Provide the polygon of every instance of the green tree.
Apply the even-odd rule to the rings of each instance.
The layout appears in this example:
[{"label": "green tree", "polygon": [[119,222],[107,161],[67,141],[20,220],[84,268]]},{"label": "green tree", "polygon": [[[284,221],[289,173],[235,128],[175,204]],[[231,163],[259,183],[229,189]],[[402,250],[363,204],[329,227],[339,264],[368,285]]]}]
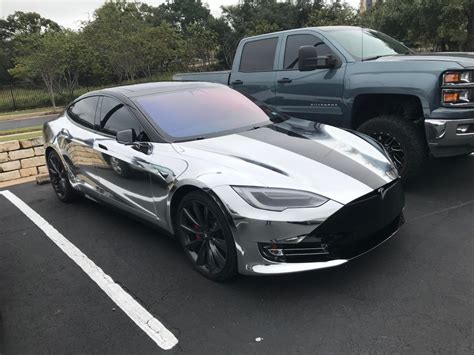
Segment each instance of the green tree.
[{"label": "green tree", "polygon": [[177,62],[180,55],[180,50],[183,45],[181,36],[176,30],[175,28],[165,22],[156,27],[144,27],[140,32],[138,36],[139,45],[143,54],[142,60],[143,66],[142,71],[147,78],[151,78],[155,70],[160,72],[161,74],[169,69],[172,64]]},{"label": "green tree", "polygon": [[466,33],[467,33],[465,42],[462,50],[474,52],[474,0],[462,0],[463,7],[463,11],[466,17]]},{"label": "green tree", "polygon": [[472,30],[473,20],[473,8],[474,0],[386,0],[383,2],[379,2],[362,16],[362,24],[386,33],[412,47],[425,51],[454,51],[472,48],[469,44],[474,35]]},{"label": "green tree", "polygon": [[50,96],[51,103],[54,109],[56,109],[56,104],[54,92],[55,87],[62,78],[64,71],[64,64],[62,56],[59,53],[60,50],[58,45],[62,40],[62,34],[58,32],[47,32],[43,35],[37,34],[30,34],[30,37],[34,38],[35,46],[27,53],[26,49],[23,50],[25,54],[16,59],[15,67],[9,70],[10,74],[15,77],[33,80],[39,78],[42,80]]},{"label": "green tree", "polygon": [[201,26],[198,23],[188,25],[185,46],[183,49],[183,58],[186,58],[186,62],[199,70],[202,70],[210,65],[214,63],[214,57],[217,47],[217,34],[211,30]]},{"label": "green tree", "polygon": [[5,20],[0,19],[0,40],[10,40],[19,35],[42,34],[51,31],[60,31],[60,26],[55,22],[49,19],[43,17],[37,13],[33,12],[25,12],[17,11],[12,14],[7,16]]},{"label": "green tree", "polygon": [[18,47],[18,42],[22,41],[27,37],[31,35],[43,34],[48,31],[60,31],[60,26],[55,22],[46,18],[41,17],[38,13],[17,11],[4,19],[0,19],[0,81],[4,82],[12,80],[7,70],[14,65],[14,57],[19,54],[15,52],[15,48]]},{"label": "green tree", "polygon": [[120,80],[134,80],[143,66],[143,54],[139,39],[145,25],[143,15],[140,11],[140,4],[128,2],[124,0],[107,1],[102,7],[95,11],[93,20],[86,24],[83,29],[85,39],[87,43],[100,57],[99,61],[104,69],[104,75],[107,75],[107,71],[112,73]]},{"label": "green tree", "polygon": [[337,2],[329,5],[325,5],[314,9],[310,12],[309,17],[307,24],[309,26],[326,26],[349,25],[359,25],[359,19],[358,14],[351,6],[346,3],[341,3]]},{"label": "green tree", "polygon": [[200,24],[201,26],[205,26],[209,22],[212,17],[208,8],[209,7],[204,6],[201,0],[174,0],[172,1],[168,0],[166,3],[160,6],[162,17],[164,20],[180,29],[184,33],[188,33],[188,27],[195,24]]}]

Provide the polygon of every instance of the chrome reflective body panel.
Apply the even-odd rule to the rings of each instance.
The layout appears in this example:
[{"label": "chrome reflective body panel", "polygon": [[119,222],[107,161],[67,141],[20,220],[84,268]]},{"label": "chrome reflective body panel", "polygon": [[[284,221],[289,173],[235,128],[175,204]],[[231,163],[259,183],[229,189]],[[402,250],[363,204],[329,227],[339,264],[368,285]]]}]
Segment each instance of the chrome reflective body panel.
[{"label": "chrome reflective body panel", "polygon": [[[171,206],[176,191],[187,186],[193,186],[209,193],[224,210],[231,226],[237,250],[239,272],[246,274],[285,273],[335,266],[346,262],[349,258],[331,258],[321,261],[287,263],[266,259],[259,248],[259,243],[300,243],[327,220],[351,202],[374,192],[398,179],[398,174],[381,147],[366,137],[333,127],[312,122],[292,119],[273,126],[211,138],[177,143],[147,143],[140,147],[121,144],[114,139],[78,125],[65,114],[46,124],[44,128],[45,146],[58,152],[67,168],[73,187],[95,200],[103,201],[154,223],[173,234]],[[325,197],[329,200],[319,207],[287,209],[280,212],[264,210],[253,207],[240,197],[231,185],[296,189],[311,192]]]}]

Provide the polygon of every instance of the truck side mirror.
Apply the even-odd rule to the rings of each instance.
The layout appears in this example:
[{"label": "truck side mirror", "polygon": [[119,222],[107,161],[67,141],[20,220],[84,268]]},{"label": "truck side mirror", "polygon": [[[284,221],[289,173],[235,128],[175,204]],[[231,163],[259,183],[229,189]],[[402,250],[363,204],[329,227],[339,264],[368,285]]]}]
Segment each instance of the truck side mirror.
[{"label": "truck side mirror", "polygon": [[337,60],[332,55],[324,56],[318,56],[317,49],[313,46],[300,46],[298,53],[298,67],[299,71],[309,71],[317,69],[334,68],[337,64]]}]

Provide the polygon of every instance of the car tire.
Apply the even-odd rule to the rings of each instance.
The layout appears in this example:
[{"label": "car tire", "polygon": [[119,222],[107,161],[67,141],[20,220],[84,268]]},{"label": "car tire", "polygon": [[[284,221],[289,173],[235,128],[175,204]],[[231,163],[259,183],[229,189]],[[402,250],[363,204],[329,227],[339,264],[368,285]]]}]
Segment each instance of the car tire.
[{"label": "car tire", "polygon": [[59,200],[63,202],[68,203],[75,201],[77,199],[78,195],[77,191],[71,186],[68,175],[67,171],[62,161],[59,156],[56,152],[52,150],[47,155],[46,161],[50,179],[54,191]]},{"label": "car tire", "polygon": [[384,115],[370,119],[359,126],[358,131],[374,138],[382,144],[391,157],[397,168],[403,181],[408,181],[413,179],[421,173],[428,159],[428,150],[422,129],[418,127],[411,121],[399,116],[393,115]]},{"label": "car tire", "polygon": [[235,244],[231,229],[224,213],[217,203],[206,193],[199,191],[193,191],[183,197],[178,206],[176,211],[175,226],[175,230],[180,243],[185,253],[195,269],[208,278],[214,281],[225,281],[234,277],[237,273],[237,260]]}]

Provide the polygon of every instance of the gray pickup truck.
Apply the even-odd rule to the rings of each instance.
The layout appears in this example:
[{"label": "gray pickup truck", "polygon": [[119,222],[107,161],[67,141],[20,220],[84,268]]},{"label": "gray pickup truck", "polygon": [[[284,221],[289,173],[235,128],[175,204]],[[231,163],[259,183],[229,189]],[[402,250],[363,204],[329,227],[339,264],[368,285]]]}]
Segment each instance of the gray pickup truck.
[{"label": "gray pickup truck", "polygon": [[382,33],[369,28],[332,26],[296,29],[242,39],[238,46],[231,71],[176,74],[172,79],[178,81],[200,81],[222,83],[246,94],[280,112],[296,117],[357,130],[373,137],[381,142],[396,164],[403,179],[410,179],[419,174],[429,156],[440,157],[467,155],[474,151],[474,53],[441,53],[417,54],[401,43]]}]

